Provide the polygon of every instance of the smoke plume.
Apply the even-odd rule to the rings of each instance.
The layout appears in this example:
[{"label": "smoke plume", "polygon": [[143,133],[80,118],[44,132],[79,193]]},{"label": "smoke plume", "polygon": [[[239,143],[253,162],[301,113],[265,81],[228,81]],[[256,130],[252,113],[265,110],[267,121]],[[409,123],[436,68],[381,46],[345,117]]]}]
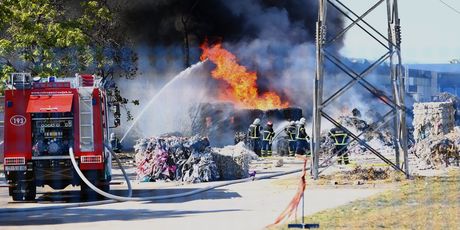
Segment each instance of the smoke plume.
[{"label": "smoke plume", "polygon": [[[163,85],[184,69],[185,41],[188,37],[191,63],[198,63],[201,52],[199,46],[207,39],[211,42],[222,41],[224,47],[234,53],[249,70],[256,71],[258,75],[257,85],[260,93],[273,90],[293,106],[300,107],[306,116],[311,115],[313,92],[313,83],[315,67],[315,47],[314,43],[318,4],[318,0],[256,0],[252,1],[242,0],[151,0],[132,0],[120,13],[122,29],[138,46],[140,57],[139,70],[141,77],[135,80],[143,87],[149,84],[152,86],[149,90],[137,91],[126,85],[128,96],[140,99],[141,104],[140,108],[134,108],[134,116]],[[191,76],[190,79],[195,79],[195,83],[190,87],[187,82],[176,83],[173,90],[180,92],[189,92],[181,99],[174,98],[174,103],[168,103],[170,97],[174,97],[173,93],[156,105],[156,112],[168,107],[190,108],[192,103],[188,98],[195,93],[209,101],[213,100],[216,85],[211,82],[195,85],[199,76]],[[328,14],[328,35],[333,37],[344,25],[344,20],[331,8]],[[181,125],[177,122],[163,129],[141,125],[146,130],[140,131],[145,135],[150,135],[165,131],[182,131]],[[203,73],[212,69],[199,67],[200,71],[192,71],[193,75],[208,76]],[[340,39],[331,51],[337,53],[342,43]],[[164,120],[155,121],[152,117],[150,121],[155,124],[164,122]],[[205,88],[211,86],[212,91]],[[182,112],[183,116],[190,115]]]}]

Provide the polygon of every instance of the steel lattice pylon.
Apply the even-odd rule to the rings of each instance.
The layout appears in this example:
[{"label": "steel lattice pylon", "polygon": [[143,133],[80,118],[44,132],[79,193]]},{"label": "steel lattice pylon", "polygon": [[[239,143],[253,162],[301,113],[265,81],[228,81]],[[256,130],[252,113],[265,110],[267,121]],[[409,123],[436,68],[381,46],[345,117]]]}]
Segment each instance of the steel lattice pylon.
[{"label": "steel lattice pylon", "polygon": [[[404,80],[402,74],[400,27],[400,20],[398,14],[398,7],[397,0],[379,0],[361,15],[357,14],[348,7],[340,0],[319,0],[319,6],[316,36],[316,73],[314,89],[313,132],[311,145],[313,154],[312,167],[313,178],[317,179],[319,174],[319,167],[329,160],[319,163],[319,156],[321,137],[321,120],[324,118],[336,126],[342,128],[353,140],[358,142],[386,163],[395,169],[404,173],[409,177],[407,142],[406,110],[404,104]],[[356,134],[345,128],[331,116],[326,113],[324,109],[332,102],[338,98],[356,84],[360,85],[366,89],[385,104],[392,109],[384,115],[381,123],[378,128],[393,120],[395,135],[395,154],[396,162],[393,162],[384,156],[361,139],[360,136],[364,133]],[[353,27],[358,27],[368,34],[370,39],[377,41],[387,52],[369,66],[363,72],[357,72],[345,64],[342,58],[327,51],[326,48],[334,43]],[[332,97],[324,98],[324,90],[323,85],[326,74],[324,70],[325,60],[332,62],[339,70],[349,76],[352,79],[340,89],[332,93]],[[386,61],[389,62],[392,91],[392,97],[388,96],[364,78],[371,73],[381,64]],[[327,27],[326,27],[328,7],[333,7],[345,17],[351,20],[351,24],[343,29],[338,34],[331,38],[327,38]],[[384,35],[363,19],[378,7],[387,4],[388,35]],[[400,152],[403,152],[404,164],[400,166]]]}]

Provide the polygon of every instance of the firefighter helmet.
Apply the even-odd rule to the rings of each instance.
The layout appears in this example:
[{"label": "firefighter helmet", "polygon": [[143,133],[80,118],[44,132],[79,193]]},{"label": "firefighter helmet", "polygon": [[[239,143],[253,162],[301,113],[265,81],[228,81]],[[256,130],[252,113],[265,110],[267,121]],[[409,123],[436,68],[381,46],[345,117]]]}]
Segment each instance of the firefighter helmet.
[{"label": "firefighter helmet", "polygon": [[267,124],[267,126],[273,126],[273,123],[270,121],[268,121]]},{"label": "firefighter helmet", "polygon": [[260,119],[258,118],[256,118],[253,123],[255,125],[259,125],[260,123]]},{"label": "firefighter helmet", "polygon": [[302,117],[299,122],[300,125],[305,125],[306,120],[304,120],[306,119]]},{"label": "firefighter helmet", "polygon": [[302,117],[299,122],[305,124],[306,120],[304,117]]}]

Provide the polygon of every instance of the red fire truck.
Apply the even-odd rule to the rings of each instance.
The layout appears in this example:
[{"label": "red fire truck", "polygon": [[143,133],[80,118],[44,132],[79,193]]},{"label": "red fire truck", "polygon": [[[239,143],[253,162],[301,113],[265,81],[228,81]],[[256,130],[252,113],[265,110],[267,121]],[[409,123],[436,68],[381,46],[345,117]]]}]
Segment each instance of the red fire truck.
[{"label": "red fire truck", "polygon": [[68,78],[58,79],[51,77],[44,79],[38,77],[32,78],[30,74],[22,73],[13,74],[5,91],[4,140],[4,169],[9,186],[9,194],[14,201],[34,200],[36,195],[36,187],[47,185],[54,189],[63,189],[69,185],[81,186],[81,196],[87,197],[94,193],[81,181],[71,163],[68,149],[73,148],[79,167],[90,181],[100,189],[108,191],[111,178],[111,155],[104,147],[108,137],[108,104],[105,92],[100,86],[101,80],[93,75],[76,74],[75,78]]}]

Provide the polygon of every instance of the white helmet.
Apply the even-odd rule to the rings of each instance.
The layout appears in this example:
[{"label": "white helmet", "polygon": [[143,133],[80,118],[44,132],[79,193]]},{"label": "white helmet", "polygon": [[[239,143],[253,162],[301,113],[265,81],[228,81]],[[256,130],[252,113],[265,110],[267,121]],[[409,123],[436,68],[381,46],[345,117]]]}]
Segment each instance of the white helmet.
[{"label": "white helmet", "polygon": [[260,123],[260,119],[258,118],[256,118],[253,123],[255,125],[259,125]]},{"label": "white helmet", "polygon": [[295,121],[290,121],[289,125],[295,125]]},{"label": "white helmet", "polygon": [[299,125],[300,122],[299,121],[295,121],[295,125]]},{"label": "white helmet", "polygon": [[306,121],[306,119],[302,117],[299,122],[300,125],[305,125]]}]

